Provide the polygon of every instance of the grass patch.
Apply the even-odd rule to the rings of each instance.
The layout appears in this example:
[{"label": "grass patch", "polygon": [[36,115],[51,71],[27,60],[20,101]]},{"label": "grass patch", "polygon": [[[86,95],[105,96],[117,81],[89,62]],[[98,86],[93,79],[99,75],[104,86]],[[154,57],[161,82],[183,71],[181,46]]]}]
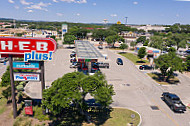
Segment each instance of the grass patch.
[{"label": "grass patch", "polygon": [[5,88],[6,90],[6,87],[0,87],[0,114],[1,114],[6,111],[7,107],[6,108],[7,103],[7,99],[2,96],[2,92]]},{"label": "grass patch", "polygon": [[172,78],[170,78],[168,82],[166,82],[162,81],[161,76],[161,74],[159,73],[147,73],[147,75],[148,75],[158,83],[162,85],[168,85],[175,84],[179,83],[179,79],[175,76]]},{"label": "grass patch", "polygon": [[121,55],[132,61],[134,64],[139,65],[144,64],[148,64],[149,63],[148,60],[144,60],[140,61],[142,60],[140,59],[135,55],[131,53],[120,53],[122,54],[118,53]]},{"label": "grass patch", "polygon": [[124,50],[116,47],[114,48],[112,48],[114,47],[108,49],[115,50]]},{"label": "grass patch", "polygon": [[31,126],[32,124],[32,120],[28,117],[17,117],[15,121],[14,122],[13,126]]},{"label": "grass patch", "polygon": [[[118,108],[114,108],[112,112],[110,114],[110,118],[101,126],[125,126],[129,123],[133,123],[135,125],[133,126],[137,126],[140,122],[140,118],[139,116],[136,112],[126,109]],[[95,124],[85,124],[87,123],[83,124],[83,126],[95,126]],[[135,118],[133,120],[131,117],[132,114],[135,114]]]},{"label": "grass patch", "polygon": [[50,120],[49,115],[45,114],[47,115],[43,115],[42,111],[42,107],[34,106],[33,108],[34,114],[34,118],[38,119],[40,121]]}]

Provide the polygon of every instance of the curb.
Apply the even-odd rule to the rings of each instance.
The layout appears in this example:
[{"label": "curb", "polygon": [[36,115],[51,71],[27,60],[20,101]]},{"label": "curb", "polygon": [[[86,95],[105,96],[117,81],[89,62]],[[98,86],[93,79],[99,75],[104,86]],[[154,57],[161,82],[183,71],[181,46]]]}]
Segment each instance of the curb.
[{"label": "curb", "polygon": [[139,112],[136,111],[130,108],[124,107],[112,107],[115,108],[124,108],[135,112],[139,115],[140,119],[140,121],[138,125],[136,126],[141,126],[142,122],[142,118]]}]

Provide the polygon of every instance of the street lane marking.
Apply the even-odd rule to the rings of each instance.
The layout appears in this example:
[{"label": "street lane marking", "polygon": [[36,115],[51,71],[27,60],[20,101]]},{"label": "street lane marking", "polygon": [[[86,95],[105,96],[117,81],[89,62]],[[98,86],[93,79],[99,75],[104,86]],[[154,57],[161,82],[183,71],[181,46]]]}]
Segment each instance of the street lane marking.
[{"label": "street lane marking", "polygon": [[153,99],[152,100],[156,106],[158,106],[161,111],[165,114],[166,114],[166,116],[176,125],[174,126],[179,126],[179,125],[167,112],[159,106],[157,102]]}]

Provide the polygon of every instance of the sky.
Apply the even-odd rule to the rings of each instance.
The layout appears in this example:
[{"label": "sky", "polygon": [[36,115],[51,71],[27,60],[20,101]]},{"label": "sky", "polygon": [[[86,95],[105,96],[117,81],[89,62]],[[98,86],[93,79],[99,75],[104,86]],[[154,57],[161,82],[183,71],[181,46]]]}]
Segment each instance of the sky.
[{"label": "sky", "polygon": [[13,18],[19,20],[24,20],[47,21],[64,21],[78,23],[78,22],[83,23],[103,23],[105,18],[109,23],[116,23],[118,20],[122,23],[126,23],[126,16],[127,18],[127,23],[130,24],[172,24],[176,23],[185,24],[190,24],[190,0],[0,0],[0,18]]}]

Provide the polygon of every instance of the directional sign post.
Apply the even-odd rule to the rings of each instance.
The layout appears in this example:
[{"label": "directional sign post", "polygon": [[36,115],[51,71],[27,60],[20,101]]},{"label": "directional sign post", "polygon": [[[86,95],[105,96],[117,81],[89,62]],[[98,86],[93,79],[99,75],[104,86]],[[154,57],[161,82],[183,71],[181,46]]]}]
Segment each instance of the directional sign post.
[{"label": "directional sign post", "polygon": [[[17,81],[40,81],[41,79],[42,89],[42,93],[44,88],[45,90],[44,67],[44,61],[52,60],[53,58],[53,53],[56,49],[56,45],[57,45],[55,40],[50,38],[27,38],[9,37],[0,37],[0,51],[1,57],[9,57],[10,70],[11,88],[12,95],[13,111],[13,115],[15,119],[17,115],[17,106],[15,97],[15,93],[14,78],[16,82]],[[13,75],[13,69],[38,69],[42,70],[40,74],[33,73],[15,73],[15,75]],[[25,62],[14,62],[13,64],[13,57],[23,57]],[[40,61],[36,62],[32,62],[30,61]],[[39,62],[40,62],[40,66],[39,63]]]}]

